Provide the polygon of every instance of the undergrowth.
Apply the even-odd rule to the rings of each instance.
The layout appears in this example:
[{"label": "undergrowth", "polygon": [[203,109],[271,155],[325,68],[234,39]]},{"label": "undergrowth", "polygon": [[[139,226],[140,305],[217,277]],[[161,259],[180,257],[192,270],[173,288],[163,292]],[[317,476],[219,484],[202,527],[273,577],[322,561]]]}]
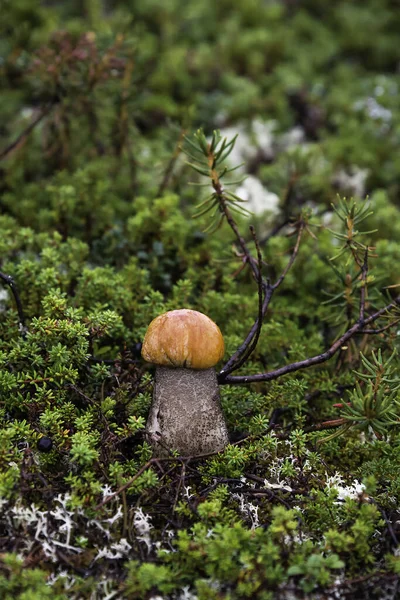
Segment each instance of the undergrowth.
[{"label": "undergrowth", "polygon": [[[399,586],[400,411],[398,262],[400,258],[398,61],[399,10],[390,1],[346,2],[211,2],[142,0],[41,3],[37,0],[3,0],[1,13],[0,202],[0,597],[25,600],[74,599],[217,600],[308,598],[397,598]],[[224,333],[226,352],[219,376],[222,403],[232,441],[225,451],[206,457],[154,458],[143,433],[152,397],[153,370],[140,359],[141,342],[150,321],[162,312],[182,307],[199,310],[210,316]],[[245,175],[264,190],[262,210],[252,202]]]}]

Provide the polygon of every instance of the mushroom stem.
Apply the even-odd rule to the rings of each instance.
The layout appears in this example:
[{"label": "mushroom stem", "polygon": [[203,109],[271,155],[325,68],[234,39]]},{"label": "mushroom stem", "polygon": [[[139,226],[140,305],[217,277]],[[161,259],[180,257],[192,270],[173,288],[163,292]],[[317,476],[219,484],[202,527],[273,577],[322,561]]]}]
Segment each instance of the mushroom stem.
[{"label": "mushroom stem", "polygon": [[228,433],[220,402],[219,389],[214,368],[197,370],[185,368],[171,368],[157,365],[156,372],[153,400],[146,427],[146,433],[156,456],[167,456],[171,450],[175,450],[184,456],[192,456],[220,451],[229,443]]}]

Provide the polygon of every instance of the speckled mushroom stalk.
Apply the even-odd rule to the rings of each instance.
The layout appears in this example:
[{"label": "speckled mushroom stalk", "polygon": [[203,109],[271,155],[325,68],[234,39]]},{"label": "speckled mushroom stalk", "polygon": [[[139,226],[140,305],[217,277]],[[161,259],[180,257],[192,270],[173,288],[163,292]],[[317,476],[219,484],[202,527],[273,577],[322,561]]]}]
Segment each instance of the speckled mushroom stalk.
[{"label": "speckled mushroom stalk", "polygon": [[166,312],[157,318],[150,324],[143,343],[142,355],[148,361],[156,364],[156,370],[153,400],[146,427],[146,435],[153,448],[155,456],[167,456],[173,450],[178,451],[180,455],[191,456],[215,452],[223,449],[229,442],[227,428],[221,407],[218,384],[214,366],[222,357],[224,352],[223,338],[219,329],[213,321],[201,313],[187,309]]}]

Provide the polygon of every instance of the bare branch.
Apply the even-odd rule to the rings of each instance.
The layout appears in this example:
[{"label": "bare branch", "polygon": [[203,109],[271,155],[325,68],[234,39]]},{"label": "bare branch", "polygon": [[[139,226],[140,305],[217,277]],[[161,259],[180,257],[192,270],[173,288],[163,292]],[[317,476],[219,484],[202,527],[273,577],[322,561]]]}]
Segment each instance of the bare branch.
[{"label": "bare branch", "polygon": [[[262,322],[267,311],[274,292],[282,282],[293,264],[298,252],[301,239],[305,226],[304,222],[300,222],[296,241],[292,254],[284,270],[281,275],[275,283],[271,285],[269,281],[262,280],[265,291],[265,296],[262,305],[261,312],[259,308],[258,316],[250,330],[245,340],[223,367],[218,376],[218,381],[223,384],[227,376],[242,365],[244,361],[242,358],[246,353],[247,349],[252,342],[255,336],[257,336],[257,342],[259,337],[258,331],[261,332]],[[251,351],[256,347],[254,346]]]},{"label": "bare branch", "polygon": [[340,427],[347,424],[349,422],[344,418],[338,418],[326,421],[304,428],[304,432],[306,433],[325,430]]},{"label": "bare branch", "polygon": [[288,263],[280,276],[276,282],[272,286],[274,290],[278,288],[281,284],[292,266],[297,256],[299,249],[301,238],[305,227],[305,223],[301,220],[298,225],[298,232],[296,242],[292,254]]},{"label": "bare branch", "polygon": [[260,241],[260,244],[263,246],[272,238],[276,236],[283,228],[290,224],[290,220],[291,219],[287,218],[286,219],[279,223],[274,226],[269,233],[264,236]]},{"label": "bare branch", "polygon": [[235,235],[240,246],[253,273],[254,278],[258,281],[258,269],[257,264],[252,255],[247,245],[245,239],[241,235],[234,219],[225,201],[223,188],[221,183],[217,180],[213,179],[213,186],[215,191],[217,195],[221,210],[225,216],[228,223]]},{"label": "bare branch", "polygon": [[[264,286],[263,284],[262,269],[263,260],[258,240],[253,226],[250,226],[250,230],[253,237],[257,252],[258,262],[258,316],[251,330],[251,337],[247,336],[246,341],[231,358],[223,370],[224,376],[241,367],[250,356],[256,347],[258,342],[262,327],[264,314],[263,290]],[[267,292],[266,297],[267,299],[268,294]]]},{"label": "bare branch", "polygon": [[26,332],[24,312],[23,311],[22,305],[18,291],[17,287],[13,278],[10,276],[0,272],[0,278],[9,286],[14,297],[17,309],[19,319],[20,327],[23,337]]},{"label": "bare branch", "polygon": [[[218,379],[219,383],[224,383],[227,375],[237,369],[239,367],[235,364],[246,351],[246,350],[251,343],[260,326],[260,316],[258,316],[244,341],[241,345],[223,367],[218,375]],[[266,313],[273,294],[273,289],[270,285],[266,291],[262,306],[261,324]]]},{"label": "bare branch", "polygon": [[236,376],[228,375],[227,377],[221,378],[220,383],[225,384],[245,384],[266,381],[270,381],[292,372],[313,366],[324,362],[328,360],[355,334],[363,331],[364,327],[374,322],[384,314],[388,312],[393,308],[400,305],[400,296],[397,296],[392,302],[364,320],[359,320],[327,350],[320,354],[310,358],[290,364],[269,372],[254,375],[244,376]]},{"label": "bare branch", "polygon": [[161,197],[167,188],[169,184],[170,179],[173,173],[175,165],[180,154],[181,154],[182,150],[181,146],[184,138],[187,132],[186,128],[182,128],[177,142],[175,146],[174,151],[168,163],[166,168],[161,182],[157,191],[157,198]]},{"label": "bare branch", "polygon": [[2,160],[23,142],[29,135],[33,130],[50,111],[53,107],[55,103],[51,103],[42,109],[42,110],[39,114],[21,134],[9,145],[0,152],[0,160]]},{"label": "bare branch", "polygon": [[[217,166],[220,155],[215,149],[215,137],[211,143],[207,143],[204,135],[199,133],[197,137],[199,148],[191,141],[187,140],[199,154],[203,154],[207,161],[207,167],[203,163],[200,168],[189,162],[193,168],[203,175],[210,177],[214,193],[211,197],[213,205],[217,204],[221,214],[218,226],[225,219],[232,230],[242,251],[244,263],[248,263],[258,287],[258,315],[245,340],[223,367],[218,377],[220,382],[224,381],[230,373],[242,366],[255,349],[262,329],[262,324],[274,291],[281,285],[297,256],[303,231],[306,227],[306,222],[300,219],[295,225],[297,229],[297,239],[288,263],[275,283],[271,284],[269,280],[263,277],[262,272],[263,263],[259,243],[255,236],[254,227],[250,228],[257,250],[257,261],[252,255],[245,240],[240,233],[236,222],[229,207],[229,193],[225,192],[221,180],[225,172],[218,173]],[[291,179],[286,199],[288,198],[295,179]],[[204,210],[208,212],[208,205]],[[191,158],[196,162],[196,157]],[[234,140],[229,143],[234,144]],[[209,198],[206,202],[210,202]]]},{"label": "bare branch", "polygon": [[167,462],[178,462],[183,466],[192,461],[196,461],[216,455],[221,454],[225,450],[220,450],[218,451],[201,454],[194,456],[184,456],[174,457],[174,456],[154,458],[149,459],[138,471],[131,479],[124,484],[115,492],[106,497],[103,501],[98,504],[95,508],[96,511],[101,508],[115,497],[127,489],[148,469],[154,464],[160,467],[160,463]]},{"label": "bare branch", "polygon": [[400,319],[396,319],[396,320],[392,322],[385,326],[378,329],[364,329],[357,333],[364,334],[379,334],[383,332],[400,323]]},{"label": "bare branch", "polygon": [[368,270],[368,246],[365,251],[364,260],[361,271],[361,285],[360,300],[360,304],[359,317],[360,321],[364,321],[365,313],[366,294],[367,290],[367,284],[366,282]]}]

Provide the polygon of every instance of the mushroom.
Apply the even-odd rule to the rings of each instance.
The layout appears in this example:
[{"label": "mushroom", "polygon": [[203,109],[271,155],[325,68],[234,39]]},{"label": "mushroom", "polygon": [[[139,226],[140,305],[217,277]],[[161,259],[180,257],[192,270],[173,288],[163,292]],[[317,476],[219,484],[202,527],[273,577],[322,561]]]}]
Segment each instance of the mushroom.
[{"label": "mushroom", "polygon": [[171,450],[178,451],[180,455],[190,456],[215,452],[223,449],[229,442],[227,428],[221,407],[216,373],[213,367],[224,355],[224,341],[219,328],[209,317],[197,311],[186,309],[180,309],[167,312],[157,317],[150,323],[143,342],[142,355],[146,361],[156,364],[155,381],[153,399],[146,427],[146,434],[156,456],[167,456]]}]

